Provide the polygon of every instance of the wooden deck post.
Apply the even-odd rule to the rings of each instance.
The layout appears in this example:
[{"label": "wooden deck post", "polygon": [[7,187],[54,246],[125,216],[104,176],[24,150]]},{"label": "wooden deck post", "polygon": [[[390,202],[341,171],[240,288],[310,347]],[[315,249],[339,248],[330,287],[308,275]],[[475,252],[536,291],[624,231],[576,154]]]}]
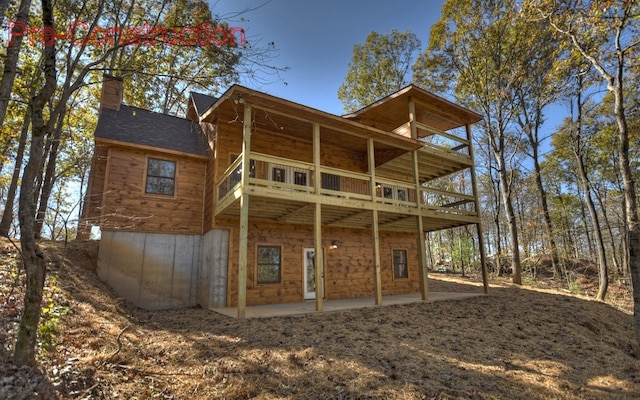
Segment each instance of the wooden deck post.
[{"label": "wooden deck post", "polygon": [[[373,250],[374,272],[375,294],[375,305],[382,305],[382,294],[381,271],[380,249],[379,238],[379,224],[378,211],[374,208],[372,212],[372,234]],[[373,139],[369,138],[367,142],[368,148],[368,166],[370,177],[370,187],[372,200],[375,204],[376,200],[375,156],[375,154]]]},{"label": "wooden deck post", "polygon": [[238,282],[238,297],[237,301],[238,313],[238,318],[242,319],[246,317],[247,259],[248,241],[248,219],[249,195],[246,190],[248,183],[250,168],[250,145],[252,113],[250,105],[246,104],[244,106],[242,160],[241,188],[240,209],[240,222],[239,255]]},{"label": "wooden deck post", "polygon": [[[471,128],[469,124],[465,124],[467,139],[469,142],[469,152],[472,163],[471,172],[472,188],[475,201],[475,206],[478,217],[480,220],[480,207],[478,194],[477,181],[475,171],[475,164],[473,142],[472,144]],[[478,244],[480,253],[482,274],[484,291],[485,295],[489,293],[488,273],[486,263],[486,258],[484,242],[483,231],[481,222],[477,222],[476,226],[478,238]]]},{"label": "wooden deck post", "polygon": [[374,209],[372,212],[372,233],[374,265],[375,281],[375,305],[382,305],[382,298],[381,275],[380,249],[379,240],[379,226],[378,210]]},{"label": "wooden deck post", "polygon": [[324,273],[323,269],[324,267],[322,240],[322,228],[321,221],[322,223],[321,210],[322,206],[319,202],[315,204],[314,227],[315,257],[315,270],[316,296],[315,294],[316,302],[316,311],[323,312],[323,305],[324,283],[323,279]]},{"label": "wooden deck post", "polygon": [[408,100],[409,112],[409,121],[411,137],[413,139],[418,139],[417,133],[416,120],[416,114],[415,103],[411,97],[410,96]]},{"label": "wooden deck post", "polygon": [[[423,220],[421,215],[417,215],[417,232],[418,254],[420,277],[420,283],[422,298],[423,302],[428,300],[428,282],[427,259],[425,243],[425,236]],[[419,175],[418,154],[418,150],[414,150],[412,154],[414,167],[414,176],[416,188],[416,199],[419,210],[422,210],[422,197],[421,184]]]},{"label": "wooden deck post", "polygon": [[[315,258],[315,271],[316,293],[316,311],[323,311],[323,306],[324,282],[323,278],[324,274],[324,267],[322,239],[322,226],[321,203],[316,202],[315,206],[314,221],[314,236]],[[314,179],[315,193],[321,196],[321,181],[320,162],[321,158],[320,147],[320,127],[318,123],[313,123],[313,150],[314,172]]]},{"label": "wooden deck post", "polygon": [[[426,257],[425,237],[423,221],[420,214],[417,218],[417,231],[418,253],[418,258],[420,265],[419,269],[420,273],[420,283],[422,299],[424,301],[428,301],[428,275]],[[416,201],[418,209],[422,210],[423,206],[422,201],[422,195],[418,159],[418,150],[414,150],[412,154],[413,170],[416,194]],[[412,139],[418,139],[416,120],[415,102],[410,97],[408,102],[409,110],[409,115],[410,131]]]},{"label": "wooden deck post", "polygon": [[320,136],[320,125],[317,123],[313,123],[313,151],[314,173],[314,182],[315,194],[319,196],[321,195],[322,180],[321,171],[321,159]]}]

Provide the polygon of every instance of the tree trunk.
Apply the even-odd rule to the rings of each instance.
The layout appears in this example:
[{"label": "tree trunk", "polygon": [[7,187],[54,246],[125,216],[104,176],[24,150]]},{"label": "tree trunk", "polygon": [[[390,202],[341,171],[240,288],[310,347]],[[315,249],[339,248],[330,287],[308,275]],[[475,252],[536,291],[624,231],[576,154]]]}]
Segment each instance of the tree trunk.
[{"label": "tree trunk", "polygon": [[[31,110],[32,126],[32,137],[30,151],[30,157],[23,174],[19,203],[19,218],[21,234],[22,259],[27,278],[27,284],[23,311],[19,325],[13,358],[16,365],[36,365],[36,360],[35,356],[37,335],[41,311],[41,303],[46,271],[46,262],[42,253],[37,246],[34,229],[35,219],[34,184],[40,169],[44,138],[47,132],[47,125],[44,121],[44,110],[46,103],[50,100],[56,89],[56,52],[54,43],[47,42],[44,48],[44,72],[45,82],[39,94],[30,100],[29,106]],[[42,0],[42,15],[43,29],[54,31],[52,0]]]},{"label": "tree trunk", "polygon": [[34,192],[34,203],[37,207],[38,203],[39,195],[42,189],[44,182],[44,174],[41,172],[45,169],[46,161],[52,145],[52,140],[51,135],[47,132],[44,143],[44,147],[43,154],[40,160],[39,169],[40,173],[37,174]]},{"label": "tree trunk", "polygon": [[[585,208],[585,202],[581,200],[580,204],[581,214],[581,218],[582,222],[583,222],[588,250],[587,257],[585,258],[593,259],[594,255],[593,242],[590,235],[589,230]],[[584,252],[579,249],[576,243],[576,258],[581,258],[584,256]]]},{"label": "tree trunk", "polygon": [[[76,239],[78,239],[80,235],[81,230],[83,229],[82,218],[86,205],[84,197],[85,197],[84,189],[87,171],[84,170],[80,172],[79,197],[78,195],[79,202],[78,211],[78,216],[76,228]],[[89,236],[90,238],[90,231]]]},{"label": "tree trunk", "polygon": [[0,25],[4,24],[5,13],[9,5],[10,0],[0,0]]},{"label": "tree trunk", "polygon": [[36,216],[36,224],[34,230],[37,239],[40,239],[42,235],[42,229],[46,217],[46,213],[48,209],[48,204],[53,187],[55,183],[55,172],[60,141],[61,137],[63,120],[66,113],[66,108],[65,106],[63,112],[59,115],[55,130],[51,140],[51,147],[48,153],[48,158],[44,172],[44,177],[40,194],[39,204]]},{"label": "tree trunk", "polygon": [[[26,32],[26,22],[29,15],[31,0],[21,0],[14,22],[14,29],[17,36],[7,38],[9,46],[7,48],[4,63],[3,75],[0,81],[0,126],[4,126],[4,121],[11,96],[13,85],[17,72],[17,65],[22,42]],[[10,140],[9,138],[1,150],[2,164],[6,159]],[[6,8],[8,2],[2,0],[0,7]],[[0,10],[2,13],[0,14],[4,19],[4,10]]]},{"label": "tree trunk", "polygon": [[540,198],[541,205],[543,210],[543,215],[545,222],[546,232],[549,242],[554,278],[561,278],[561,270],[557,247],[553,232],[553,226],[549,209],[548,204],[546,191],[543,184],[541,176],[541,169],[538,158],[538,146],[533,147],[533,153],[534,171],[536,184]]},{"label": "tree trunk", "polygon": [[0,236],[8,237],[10,232],[14,216],[13,211],[14,203],[18,185],[19,178],[22,171],[22,166],[31,117],[29,109],[26,110],[21,132],[11,181],[6,200],[2,219],[0,223]]},{"label": "tree trunk", "polygon": [[[41,310],[41,304],[46,272],[46,262],[42,253],[35,242],[34,223],[35,206],[33,202],[34,182],[39,170],[39,163],[42,156],[42,150],[44,139],[43,135],[35,135],[35,129],[31,142],[29,160],[23,174],[19,200],[19,207],[20,235],[23,265],[26,271],[27,278],[23,312],[21,318],[14,353],[14,362],[18,365],[36,365],[35,354],[36,342]],[[38,105],[34,105],[33,113],[42,113],[42,109],[37,110]]]},{"label": "tree trunk", "polygon": [[[629,150],[629,136],[627,123],[624,109],[622,80],[623,76],[623,64],[621,59],[618,65],[618,71],[614,93],[615,103],[615,116],[618,127],[619,141],[619,164],[623,182],[626,217],[626,229],[628,237],[629,261],[629,267],[633,290],[634,308],[634,318],[636,335],[636,339],[640,342],[640,222],[638,213],[635,183],[630,165]],[[614,86],[611,82],[609,86]],[[621,53],[619,57],[623,57]]]},{"label": "tree trunk", "polygon": [[[516,216],[513,206],[511,187],[507,173],[503,150],[494,150],[494,154],[498,163],[500,184],[500,188],[506,215],[511,242],[511,254],[512,260],[511,264],[512,268],[512,279],[513,283],[520,285],[522,284],[520,255]],[[503,149],[504,149],[504,146],[499,146]]]},{"label": "tree trunk", "polygon": [[491,167],[490,169],[490,177],[492,184],[492,193],[495,200],[495,210],[494,223],[496,227],[495,243],[496,251],[496,260],[497,276],[502,277],[501,259],[502,253],[502,248],[501,237],[502,235],[500,223],[500,185],[499,181],[494,179],[491,173]]},{"label": "tree trunk", "polygon": [[618,257],[616,253],[616,248],[615,237],[611,226],[611,222],[607,210],[605,202],[600,192],[596,190],[594,192],[604,219],[604,223],[610,238],[611,258],[616,274],[620,275],[621,271],[621,265],[619,261]]},{"label": "tree trunk", "polygon": [[[625,274],[630,273],[629,260],[630,259],[629,252],[629,241],[627,228],[623,229],[623,234],[621,239],[623,252],[622,250],[623,255],[622,259],[623,263],[622,267]],[[627,218],[626,201],[623,196],[622,203],[622,223],[626,225]]]},{"label": "tree trunk", "polygon": [[583,193],[591,219],[596,243],[596,249],[599,271],[599,290],[597,296],[597,300],[604,301],[608,287],[608,270],[604,244],[597,211],[591,195],[591,189],[588,176],[585,165],[582,137],[582,108],[583,106],[581,98],[582,92],[582,75],[580,75],[578,81],[577,100],[577,117],[575,134],[572,134],[572,149],[576,158],[578,168],[579,178]]},{"label": "tree trunk", "polygon": [[599,290],[597,296],[597,300],[604,301],[608,287],[608,270],[603,239],[597,211],[591,195],[590,185],[582,156],[576,153],[576,158],[578,161],[578,168],[580,175],[582,189],[592,223],[596,245],[596,252],[598,261],[599,273]]}]

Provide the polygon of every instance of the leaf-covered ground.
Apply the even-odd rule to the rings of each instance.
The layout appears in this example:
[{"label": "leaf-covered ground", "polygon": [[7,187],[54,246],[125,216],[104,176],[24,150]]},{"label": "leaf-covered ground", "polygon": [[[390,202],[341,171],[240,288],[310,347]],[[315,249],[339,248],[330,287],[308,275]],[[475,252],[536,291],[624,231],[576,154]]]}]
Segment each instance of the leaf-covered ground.
[{"label": "leaf-covered ground", "polygon": [[[518,288],[501,281],[493,282],[490,295],[465,300],[395,306],[301,316],[238,320],[197,308],[167,311],[144,311],[116,298],[95,276],[96,242],[72,242],[64,249],[62,244],[45,243],[51,266],[44,306],[47,311],[39,355],[41,370],[18,369],[7,361],[21,307],[24,279],[17,266],[17,251],[6,241],[0,243],[0,307],[2,358],[0,362],[0,399],[60,398],[65,399],[247,399],[636,399],[640,390],[640,361],[633,333],[628,290],[613,285],[611,294],[616,306],[561,291]],[[433,274],[429,288],[434,291],[482,291],[478,283],[449,275]],[[588,291],[593,278],[580,276]],[[67,261],[61,263],[63,251]]]}]

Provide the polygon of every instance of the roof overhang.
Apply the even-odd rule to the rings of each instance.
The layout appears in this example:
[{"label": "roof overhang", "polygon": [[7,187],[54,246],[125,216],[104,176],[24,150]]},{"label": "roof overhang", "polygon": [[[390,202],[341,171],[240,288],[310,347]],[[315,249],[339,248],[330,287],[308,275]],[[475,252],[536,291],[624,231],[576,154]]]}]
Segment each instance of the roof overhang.
[{"label": "roof overhang", "polygon": [[[364,139],[372,138],[377,145],[410,151],[421,148],[423,144],[417,140],[394,133],[392,131],[366,125],[354,120],[345,118],[254,90],[238,85],[234,85],[221,96],[201,117],[201,121],[208,122],[216,122],[221,115],[234,116],[238,119],[243,119],[242,111],[245,104],[249,104],[256,109],[270,113],[274,116],[285,116],[307,124],[319,123],[324,133],[323,139],[330,140],[344,144],[348,141],[347,136],[356,137]],[[264,126],[265,130],[271,123],[274,133],[284,134],[278,129],[277,124],[270,120]]]},{"label": "roof overhang", "polygon": [[476,113],[429,92],[414,85],[410,85],[356,112],[343,116],[343,118],[355,121],[387,131],[392,131],[409,122],[408,103],[413,100],[416,110],[416,121],[444,131],[461,127],[478,122],[484,118]]},{"label": "roof overhang", "polygon": [[192,158],[206,161],[210,157],[207,155],[198,154],[175,150],[167,148],[140,144],[124,141],[104,138],[95,136],[94,141],[96,145],[101,145],[124,147],[144,151],[161,153],[174,155],[175,156]]}]

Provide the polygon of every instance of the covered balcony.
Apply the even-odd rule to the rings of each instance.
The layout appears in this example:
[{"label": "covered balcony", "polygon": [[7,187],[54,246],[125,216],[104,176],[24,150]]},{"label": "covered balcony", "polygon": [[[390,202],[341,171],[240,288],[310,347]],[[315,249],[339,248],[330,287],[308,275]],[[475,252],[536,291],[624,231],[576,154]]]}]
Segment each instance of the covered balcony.
[{"label": "covered balcony", "polygon": [[[240,214],[240,197],[243,192],[250,193],[249,218],[296,224],[313,224],[314,203],[323,205],[323,226],[371,228],[370,210],[378,210],[380,230],[416,232],[415,217],[421,216],[425,232],[477,223],[479,219],[474,195],[430,188],[422,179],[418,185],[397,179],[396,175],[404,168],[410,168],[412,163],[411,152],[375,169],[373,173],[360,173],[323,166],[317,167],[313,164],[261,153],[250,152],[249,157],[249,175],[246,179],[246,186],[242,187],[242,157],[238,157],[225,171],[217,186],[216,217],[238,218]],[[439,167],[460,170],[470,167],[470,158],[460,155],[455,166],[451,158],[435,157],[430,147],[418,150],[418,171],[422,171],[422,176],[438,174],[428,166],[438,160]],[[319,179],[315,173],[319,169]]]},{"label": "covered balcony", "polygon": [[[354,114],[340,117],[240,87],[230,90],[202,119],[215,125],[215,142],[214,219],[239,221],[238,317],[243,317],[246,309],[246,252],[249,223],[260,221],[312,226],[318,266],[322,265],[322,231],[328,227],[363,229],[371,232],[373,244],[372,254],[376,304],[381,304],[379,233],[389,231],[414,233],[418,243],[425,243],[425,232],[472,224],[480,226],[470,129],[470,125],[480,119],[478,115],[412,86]],[[464,191],[433,185],[439,179],[457,173],[467,174],[470,183]],[[427,298],[426,253],[419,250],[422,297]],[[316,310],[323,310],[322,299],[320,295],[316,299]],[[316,268],[316,282],[321,282],[322,268]]]}]

